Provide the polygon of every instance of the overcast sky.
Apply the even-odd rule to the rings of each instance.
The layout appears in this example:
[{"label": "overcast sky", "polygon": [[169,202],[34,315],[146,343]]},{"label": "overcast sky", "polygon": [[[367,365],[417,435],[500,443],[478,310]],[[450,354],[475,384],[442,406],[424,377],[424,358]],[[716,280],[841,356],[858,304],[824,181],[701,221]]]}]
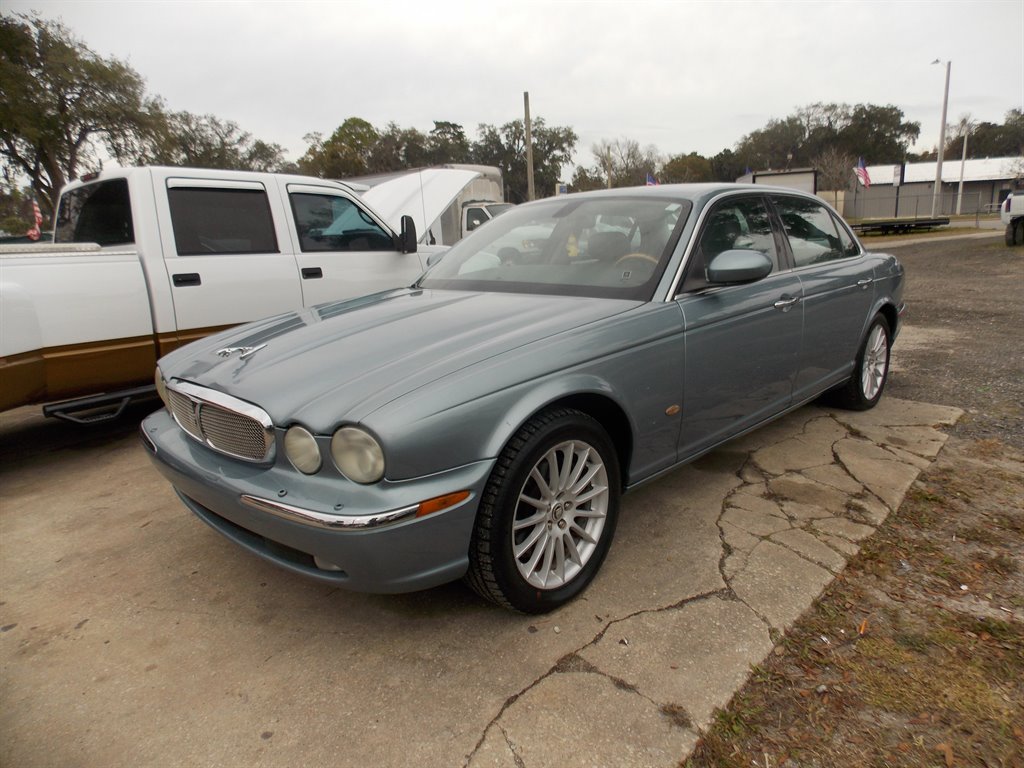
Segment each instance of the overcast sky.
[{"label": "overcast sky", "polygon": [[550,0],[546,3],[430,0],[418,2],[280,2],[57,0],[0,0],[3,13],[37,11],[45,18],[59,18],[94,52],[126,61],[145,78],[149,94],[162,96],[169,108],[233,120],[255,137],[282,145],[293,161],[307,149],[302,137],[314,131],[329,135],[344,119],[356,115],[381,128],[391,121],[427,132],[437,119],[460,123],[473,140],[478,123],[500,124],[523,116],[523,91],[530,92],[531,113],[552,125],[572,127],[579,135],[576,164],[593,165],[590,146],[599,139],[631,138],[669,155],[694,151],[709,157],[735,145],[744,135],[813,102],[893,104],[922,126],[918,150],[937,145],[945,71],[934,59],[952,60],[948,122],[968,112],[974,119],[1001,123],[1007,110],[1024,106],[1024,0],[841,2],[589,2]]}]

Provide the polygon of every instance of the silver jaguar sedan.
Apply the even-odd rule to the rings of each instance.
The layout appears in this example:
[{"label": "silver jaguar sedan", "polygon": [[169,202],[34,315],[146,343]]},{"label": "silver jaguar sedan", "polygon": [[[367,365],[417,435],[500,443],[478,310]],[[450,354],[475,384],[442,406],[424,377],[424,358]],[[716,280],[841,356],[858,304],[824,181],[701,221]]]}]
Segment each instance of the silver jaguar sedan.
[{"label": "silver jaguar sedan", "polygon": [[160,360],[156,381],[166,407],[144,420],[141,433],[155,463],[192,513],[237,544],[284,568],[356,591],[411,592],[463,577],[478,594],[507,608],[534,614],[552,610],[579,594],[594,578],[613,542],[621,494],[823,394],[845,408],[870,409],[882,395],[902,311],[903,268],[893,256],[865,252],[842,218],[817,197],[777,187],[708,184],[612,190],[557,197],[517,207],[466,237],[411,286],[253,322],[181,348]]}]

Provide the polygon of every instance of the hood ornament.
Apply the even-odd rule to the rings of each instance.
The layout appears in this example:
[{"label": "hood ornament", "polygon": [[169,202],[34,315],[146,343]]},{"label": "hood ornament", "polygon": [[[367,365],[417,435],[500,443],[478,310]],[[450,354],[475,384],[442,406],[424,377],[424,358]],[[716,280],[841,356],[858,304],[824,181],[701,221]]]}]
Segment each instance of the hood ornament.
[{"label": "hood ornament", "polygon": [[267,344],[263,344],[253,347],[242,346],[238,347],[228,347],[217,350],[216,354],[221,357],[227,358],[236,353],[240,353],[238,359],[243,360],[249,357],[267,346]]}]

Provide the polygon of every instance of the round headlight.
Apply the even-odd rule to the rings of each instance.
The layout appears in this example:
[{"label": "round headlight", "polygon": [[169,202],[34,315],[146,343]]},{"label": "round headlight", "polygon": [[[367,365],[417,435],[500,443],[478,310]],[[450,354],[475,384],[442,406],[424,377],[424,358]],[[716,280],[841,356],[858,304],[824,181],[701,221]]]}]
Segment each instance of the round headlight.
[{"label": "round headlight", "polygon": [[353,427],[343,427],[334,433],[331,443],[331,453],[337,468],[352,481],[363,484],[375,483],[384,476],[384,457],[381,447],[373,437],[361,429]]},{"label": "round headlight", "polygon": [[321,460],[319,448],[313,435],[306,428],[296,425],[291,427],[285,432],[284,443],[285,454],[294,467],[304,474],[314,474],[321,468]]},{"label": "round headlight", "polygon": [[159,367],[158,366],[155,370],[154,378],[156,390],[165,407],[170,408],[165,380]]}]

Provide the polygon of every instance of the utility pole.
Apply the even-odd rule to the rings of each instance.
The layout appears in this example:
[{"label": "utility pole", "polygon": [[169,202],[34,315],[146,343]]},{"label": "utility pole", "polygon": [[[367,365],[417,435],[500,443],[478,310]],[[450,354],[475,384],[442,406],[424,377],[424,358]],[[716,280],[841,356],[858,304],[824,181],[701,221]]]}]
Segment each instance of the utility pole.
[{"label": "utility pole", "polygon": [[963,189],[965,165],[967,152],[968,132],[968,126],[964,125],[963,146],[957,201],[956,214],[961,215]]},{"label": "utility pole", "polygon": [[[936,218],[941,195],[942,171],[946,126],[951,61],[947,61],[946,66],[945,85],[941,120],[939,145],[937,154],[936,175],[933,197],[931,218]],[[932,64],[941,63],[937,58]]]},{"label": "utility pole", "polygon": [[527,90],[524,94],[525,124],[526,159],[527,167],[527,195],[528,201],[533,201],[535,197],[534,172],[531,127],[530,111],[529,102],[529,94]]}]

